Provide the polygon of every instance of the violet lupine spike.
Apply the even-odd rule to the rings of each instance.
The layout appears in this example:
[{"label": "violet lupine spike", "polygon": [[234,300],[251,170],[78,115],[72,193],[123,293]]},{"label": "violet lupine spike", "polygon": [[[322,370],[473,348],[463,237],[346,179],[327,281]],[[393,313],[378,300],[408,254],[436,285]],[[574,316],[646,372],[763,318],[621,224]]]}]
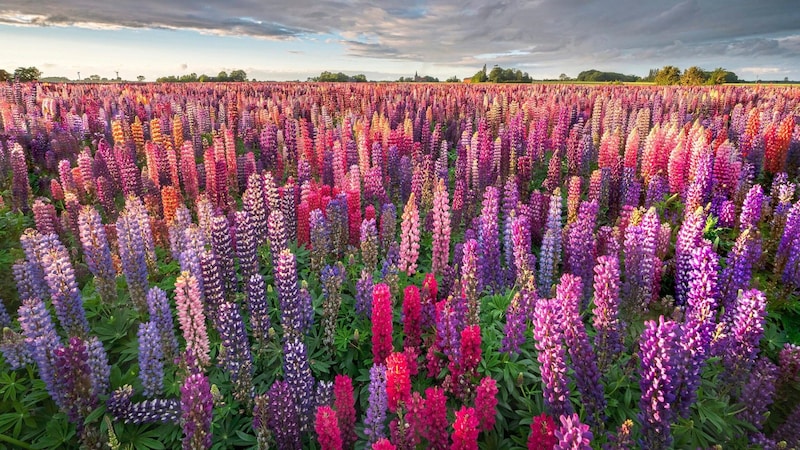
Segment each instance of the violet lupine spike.
[{"label": "violet lupine spike", "polygon": [[552,450],[592,450],[591,442],[593,438],[593,433],[589,430],[589,426],[581,423],[578,415],[574,413],[567,415],[561,415],[559,418],[561,424],[555,431],[555,436],[558,441]]},{"label": "violet lupine spike", "polygon": [[323,266],[324,262],[331,250],[330,232],[327,221],[321,209],[314,209],[309,216],[311,251],[311,270],[314,272],[319,272]]},{"label": "violet lupine spike", "polygon": [[[49,295],[49,291],[44,276],[44,272],[42,264],[43,248],[41,244],[43,236],[35,230],[31,229],[26,229],[20,237],[20,245],[25,254],[25,258],[26,262],[25,266],[26,278],[29,282],[28,287],[30,297],[34,297],[45,300]],[[24,300],[26,298],[22,295],[19,297]],[[19,270],[21,276],[23,271]]]},{"label": "violet lupine spike", "polygon": [[56,235],[47,235],[42,237],[40,243],[43,253],[41,262],[45,272],[45,279],[50,291],[51,300],[60,324],[66,331],[69,336],[75,336],[85,338],[89,331],[89,325],[85,315],[82,298],[75,278],[75,274],[67,250]]},{"label": "violet lupine spike", "polygon": [[221,347],[218,358],[222,366],[229,375],[234,386],[233,391],[234,398],[241,402],[249,402],[252,396],[253,361],[244,323],[237,304],[225,301],[219,307],[219,331],[221,342]]},{"label": "violet lupine spike", "polygon": [[468,325],[467,318],[468,313],[466,301],[462,296],[448,298],[444,303],[441,310],[438,314],[436,328],[436,345],[441,352],[451,361],[461,361],[461,355],[460,332]]},{"label": "violet lupine spike", "polygon": [[700,245],[693,250],[688,280],[689,290],[687,294],[686,317],[686,323],[694,323],[693,327],[699,332],[699,342],[700,346],[697,350],[707,353],[711,340],[711,335],[716,325],[715,320],[718,307],[718,276],[719,270],[718,257],[710,242],[703,238]]},{"label": "violet lupine spike", "polygon": [[47,298],[47,295],[38,295],[37,291],[45,287],[41,284],[36,286],[33,278],[34,268],[37,264],[32,264],[26,259],[18,259],[12,267],[13,276],[19,299],[36,298]]},{"label": "violet lupine spike", "polygon": [[742,292],[737,300],[725,346],[722,356],[723,365],[727,371],[725,377],[735,389],[742,384],[744,377],[751,371],[759,349],[759,345],[764,332],[764,326],[766,315],[766,298],[762,292],[756,289]]},{"label": "violet lupine spike", "polygon": [[227,289],[231,291],[235,291],[237,287],[237,278],[234,263],[234,252],[231,240],[231,232],[229,223],[226,217],[222,215],[215,215],[211,220],[211,246],[220,264],[220,272]]},{"label": "violet lupine spike", "polygon": [[21,329],[32,358],[39,368],[39,376],[44,382],[47,389],[53,399],[57,400],[57,392],[54,382],[55,375],[54,352],[62,344],[56,331],[50,313],[42,300],[35,298],[29,298],[24,300],[18,311],[18,318]]},{"label": "violet lupine spike", "polygon": [[372,273],[365,268],[361,271],[361,276],[356,284],[355,311],[362,316],[371,317],[372,313],[372,297],[374,282]]},{"label": "violet lupine spike", "polygon": [[186,344],[186,350],[196,358],[202,366],[206,366],[210,363],[209,356],[209,343],[206,326],[206,321],[202,297],[202,292],[196,277],[189,272],[183,271],[175,281],[175,298],[177,314],[182,333]]},{"label": "violet lupine spike", "polygon": [[66,346],[59,346],[54,352],[54,383],[59,393],[58,397],[61,401],[60,408],[67,413],[68,419],[77,425],[79,433],[82,429],[84,420],[98,404],[98,399],[93,388],[88,363],[88,356],[85,344],[81,338],[72,336]]},{"label": "violet lupine spike", "polygon": [[150,319],[156,326],[166,361],[172,361],[178,354],[178,342],[174,332],[174,324],[169,302],[165,292],[158,287],[154,287],[149,290],[147,297],[147,302]]},{"label": "violet lupine spike", "polygon": [[367,437],[367,444],[370,445],[385,437],[385,424],[388,405],[386,386],[386,365],[373,365],[370,371],[370,375],[368,405],[364,421],[364,433]]},{"label": "violet lupine spike", "polygon": [[86,343],[88,359],[87,361],[90,371],[90,376],[94,394],[98,396],[107,394],[109,388],[111,367],[110,367],[107,354],[100,339],[96,336],[92,336]]},{"label": "violet lupine spike", "polygon": [[257,252],[257,241],[255,224],[253,218],[245,211],[238,211],[235,213],[236,221],[236,250],[239,261],[239,271],[242,275],[244,280],[248,279],[254,274],[259,273],[259,266]]},{"label": "violet lupine spike", "polygon": [[85,206],[81,211],[78,222],[80,233],[80,239],[86,263],[89,269],[95,277],[98,292],[105,303],[116,300],[116,272],[114,268],[110,248],[105,229],[100,216],[96,209],[90,206]]},{"label": "violet lupine spike", "polygon": [[252,332],[257,341],[263,346],[269,341],[269,331],[271,327],[271,323],[269,315],[269,304],[266,295],[266,285],[263,278],[260,274],[253,274],[245,285],[246,301]]},{"label": "violet lupine spike", "polygon": [[675,286],[676,302],[679,306],[685,304],[688,291],[688,276],[690,268],[691,254],[692,249],[696,248],[703,236],[703,232],[706,222],[706,217],[702,208],[698,208],[694,211],[687,211],[682,224],[678,232],[675,248],[675,258],[676,262],[675,275]]},{"label": "violet lupine spike", "polygon": [[148,274],[146,252],[142,241],[138,222],[130,214],[122,213],[116,223],[120,261],[127,282],[131,300],[138,311],[142,312],[146,311],[146,295],[148,284]]},{"label": "violet lupine spike", "polygon": [[58,234],[58,230],[60,226],[55,208],[52,203],[44,202],[48,199],[42,198],[38,198],[34,201],[32,209],[37,230],[43,234]]},{"label": "violet lupine spike", "polygon": [[308,330],[308,326],[307,321],[308,313],[305,309],[310,305],[301,305],[299,301],[297,268],[295,256],[287,249],[280,253],[277,257],[274,269],[274,279],[279,303],[281,322],[284,332],[284,337],[289,334],[302,335]]},{"label": "violet lupine spike", "polygon": [[378,259],[378,237],[376,223],[375,219],[371,219],[365,218],[362,222],[360,230],[360,247],[362,259],[366,270],[373,271],[377,267]]},{"label": "violet lupine spike", "polygon": [[177,399],[152,399],[134,403],[132,400],[134,393],[132,386],[128,385],[124,385],[113,392],[107,401],[106,406],[108,411],[113,418],[118,421],[122,421],[127,424],[163,423],[178,424],[180,421],[180,401]]},{"label": "violet lupine spike", "polygon": [[402,214],[401,231],[400,258],[398,266],[398,271],[405,272],[408,276],[412,276],[416,271],[419,254],[420,226],[420,220],[419,213],[414,194],[415,193],[411,193]]},{"label": "violet lupine spike", "polygon": [[13,330],[7,326],[4,326],[0,340],[0,350],[6,363],[11,370],[17,370],[22,368],[26,365],[34,362],[32,358],[30,350],[26,343],[23,335]]},{"label": "violet lupine spike", "polygon": [[22,147],[19,143],[14,143],[10,152],[11,167],[13,175],[12,180],[13,208],[24,212],[28,210],[28,200],[31,194],[31,190],[28,177],[28,169],[26,161],[25,153]]},{"label": "violet lupine spike", "polygon": [[561,305],[554,299],[539,299],[533,315],[535,346],[538,352],[537,359],[540,365],[545,403],[553,417],[570,414],[574,411],[569,398],[569,391],[567,375],[566,352],[563,345],[564,332],[562,326],[564,319]]},{"label": "violet lupine spike", "polygon": [[490,186],[485,189],[481,209],[479,235],[478,241],[479,249],[478,257],[480,280],[478,289],[481,291],[488,287],[494,292],[499,292],[503,287],[505,279],[501,265],[499,230],[498,220],[499,216],[499,192],[497,188]]},{"label": "violet lupine spike", "polygon": [[219,329],[220,321],[219,307],[226,301],[224,288],[219,271],[215,254],[205,249],[200,256],[200,264],[202,271],[204,304],[206,316],[210,318],[215,328]]},{"label": "violet lupine spike", "polygon": [[536,290],[535,263],[535,256],[530,252],[531,244],[531,237],[528,219],[523,214],[512,218],[511,227],[513,246],[516,274],[516,278],[522,287],[532,292]]},{"label": "violet lupine spike", "polygon": [[568,350],[575,375],[576,383],[586,410],[588,423],[597,427],[601,425],[605,418],[606,402],[597,363],[597,357],[590,343],[580,314],[581,302],[581,279],[575,275],[563,274],[557,288],[555,301],[563,308],[564,318],[564,342]]},{"label": "violet lupine spike", "polygon": [[282,449],[297,450],[302,448],[299,419],[296,407],[288,384],[284,381],[275,381],[267,393],[263,397],[264,401],[260,402],[257,397],[253,425],[257,429],[266,429],[270,431],[278,448]]},{"label": "violet lupine spike", "polygon": [[677,392],[680,380],[680,370],[684,360],[680,344],[682,338],[680,325],[672,321],[667,321],[661,316],[658,322],[646,321],[644,330],[640,338],[640,380],[641,392],[639,420],[642,426],[642,434],[640,445],[644,448],[669,448],[672,442],[671,425],[676,418],[676,411],[671,407],[677,398]]},{"label": "violet lupine spike", "polygon": [[284,250],[288,248],[288,231],[284,213],[280,210],[277,209],[270,212],[268,222],[268,231],[271,255],[278,255]]},{"label": "violet lupine spike", "polygon": [[165,356],[157,325],[153,320],[140,324],[138,333],[139,353],[138,351],[139,370],[139,375],[144,391],[145,397],[154,397],[162,394],[163,390]]},{"label": "violet lupine spike", "polygon": [[593,325],[596,331],[595,340],[595,348],[598,354],[598,365],[601,371],[608,367],[611,363],[624,349],[623,340],[625,325],[619,316],[620,300],[620,281],[619,260],[616,255],[607,255],[597,258],[597,264],[594,268],[594,278],[593,283],[594,293]]},{"label": "violet lupine spike", "polygon": [[346,275],[344,265],[340,261],[333,265],[328,265],[323,268],[320,275],[320,282],[322,286],[323,302],[323,316],[322,320],[323,336],[323,343],[333,348],[338,316],[342,301],[341,294],[341,288]]},{"label": "violet lupine spike", "polygon": [[539,258],[539,270],[538,283],[540,296],[545,297],[549,297],[554,276],[557,272],[557,268],[559,264],[561,256],[561,199],[560,190],[556,189],[550,199],[546,228],[542,242],[541,250]]},{"label": "violet lupine spike", "polygon": [[314,404],[314,388],[315,382],[310,369],[306,346],[299,335],[289,334],[284,337],[283,351],[284,359],[283,366],[284,378],[291,390],[300,420],[301,433],[307,431],[312,419]]},{"label": "violet lupine spike", "polygon": [[183,450],[198,450],[210,448],[212,441],[212,433],[211,429],[213,402],[210,383],[205,375],[198,373],[188,376],[181,387],[181,422],[183,429]]},{"label": "violet lupine spike", "polygon": [[743,231],[747,229],[756,228],[761,217],[763,204],[765,200],[763,189],[760,184],[755,184],[748,192],[744,200],[739,218],[739,229]]},{"label": "violet lupine spike", "polygon": [[449,259],[451,228],[450,209],[447,190],[444,180],[439,180],[434,191],[432,215],[433,213],[433,229],[432,260],[431,273],[441,273],[448,264]]},{"label": "violet lupine spike", "polygon": [[587,307],[591,291],[592,269],[595,263],[597,242],[594,233],[594,229],[599,211],[597,201],[581,202],[576,220],[569,226],[566,238],[565,247],[566,258],[565,271],[578,276],[582,281],[581,295],[582,299],[582,308]]},{"label": "violet lupine spike", "polygon": [[388,252],[392,242],[395,242],[397,215],[397,211],[395,205],[392,203],[386,203],[381,207],[381,212],[379,228],[379,237],[381,248],[381,254],[385,256]]},{"label": "violet lupine spike", "polygon": [[776,390],[776,382],[778,378],[778,368],[770,361],[768,357],[762,356],[757,359],[754,369],[749,375],[749,380],[744,386],[738,401],[744,406],[744,410],[736,415],[740,419],[749,422],[761,432],[768,416],[770,406],[773,402],[773,397]]},{"label": "violet lupine spike", "polygon": [[519,348],[525,341],[525,333],[527,326],[528,312],[525,307],[526,302],[524,296],[534,296],[536,293],[526,290],[515,293],[506,312],[506,319],[500,351],[511,354],[519,353]]},{"label": "violet lupine spike", "polygon": [[135,229],[139,234],[135,236],[131,235],[131,239],[141,242],[145,255],[147,267],[152,270],[155,266],[156,258],[154,241],[151,229],[150,219],[146,208],[139,197],[132,196],[128,196],[125,201],[125,212],[128,213],[131,219],[136,221],[139,225]]},{"label": "violet lupine spike", "polygon": [[[466,239],[462,249],[461,279],[463,295],[465,297],[468,311],[468,320],[470,324],[477,324],[479,319],[480,301],[480,294],[478,288],[480,276],[478,262],[478,243],[473,239]],[[459,291],[456,295],[462,295]]]}]

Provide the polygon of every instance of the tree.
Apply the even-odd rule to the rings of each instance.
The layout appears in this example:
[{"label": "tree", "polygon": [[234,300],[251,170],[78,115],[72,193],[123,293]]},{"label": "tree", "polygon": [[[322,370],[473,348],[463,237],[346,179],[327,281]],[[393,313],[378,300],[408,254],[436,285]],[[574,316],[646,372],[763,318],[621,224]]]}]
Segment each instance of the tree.
[{"label": "tree", "polygon": [[571,80],[569,76],[564,73],[561,73],[559,76],[559,80],[562,81],[569,81]]},{"label": "tree", "polygon": [[669,65],[671,66],[665,66],[659,70],[654,79],[655,84],[660,85],[673,85],[679,83],[681,79],[681,72],[679,68]]},{"label": "tree", "polygon": [[42,72],[35,67],[31,66],[32,67],[18,67],[15,71],[13,76],[18,79],[22,82],[36,81],[42,76]]},{"label": "tree", "polygon": [[475,75],[472,76],[471,81],[473,83],[479,83],[488,81],[488,78],[486,70],[486,66],[484,63],[482,70],[478,71]]},{"label": "tree", "polygon": [[247,80],[247,75],[245,71],[240,69],[239,69],[232,71],[229,76],[229,81],[240,82],[246,82]]},{"label": "tree", "polygon": [[456,83],[461,81],[461,80],[457,75],[456,77],[455,75],[451,77],[447,79],[446,78],[446,82],[452,83],[454,82]]},{"label": "tree", "polygon": [[685,70],[680,80],[680,84],[686,86],[694,86],[701,85],[705,83],[707,79],[707,74],[703,70],[696,66],[692,66]]},{"label": "tree", "polygon": [[224,82],[229,81],[229,77],[227,73],[228,72],[222,71],[221,70],[217,76],[215,81],[222,82]]},{"label": "tree", "polygon": [[5,70],[1,69],[0,70],[0,82],[7,81],[9,81],[11,78],[11,74]]},{"label": "tree", "polygon": [[138,82],[143,82],[145,80],[145,76],[141,75],[138,75],[136,78]]},{"label": "tree", "polygon": [[708,77],[706,83],[715,85],[727,83],[733,83],[738,82],[738,76],[734,73],[718,66],[715,70],[708,74]]}]

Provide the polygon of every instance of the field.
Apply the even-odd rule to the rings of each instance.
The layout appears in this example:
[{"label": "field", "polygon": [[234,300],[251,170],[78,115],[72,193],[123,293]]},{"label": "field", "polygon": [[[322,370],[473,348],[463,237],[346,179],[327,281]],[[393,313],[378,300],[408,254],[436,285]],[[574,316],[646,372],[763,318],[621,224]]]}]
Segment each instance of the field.
[{"label": "field", "polygon": [[756,86],[669,87],[566,84],[512,85],[321,83],[73,84],[14,84],[0,85],[0,352],[0,448],[109,448],[533,449],[800,448],[800,88]]}]

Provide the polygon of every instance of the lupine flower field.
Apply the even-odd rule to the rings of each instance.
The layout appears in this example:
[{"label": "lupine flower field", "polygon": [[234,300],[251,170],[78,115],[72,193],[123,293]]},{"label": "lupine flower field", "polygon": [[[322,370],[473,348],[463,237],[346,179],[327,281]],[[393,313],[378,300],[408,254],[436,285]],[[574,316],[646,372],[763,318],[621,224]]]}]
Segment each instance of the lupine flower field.
[{"label": "lupine flower field", "polygon": [[800,88],[538,85],[241,83],[58,85],[16,83],[0,86],[0,327],[0,448],[508,449],[800,448]]}]

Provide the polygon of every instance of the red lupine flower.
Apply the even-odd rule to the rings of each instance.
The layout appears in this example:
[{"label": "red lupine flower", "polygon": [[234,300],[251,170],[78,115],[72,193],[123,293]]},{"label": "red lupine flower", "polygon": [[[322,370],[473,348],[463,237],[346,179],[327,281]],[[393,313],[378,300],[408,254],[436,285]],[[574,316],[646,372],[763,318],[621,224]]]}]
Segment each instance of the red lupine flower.
[{"label": "red lupine flower", "polygon": [[420,337],[421,331],[420,327],[421,313],[420,292],[417,286],[409,285],[404,289],[403,312],[403,319],[405,339],[404,343],[406,347],[418,347],[420,344]]},{"label": "red lupine flower", "polygon": [[322,450],[341,450],[343,445],[336,414],[331,407],[327,406],[320,406],[317,410],[315,420],[315,430]]},{"label": "red lupine flower", "polygon": [[355,423],[356,419],[355,402],[353,394],[353,388],[351,378],[345,375],[336,375],[334,383],[334,405],[341,434],[342,442],[345,448],[352,448],[357,438],[355,431]]},{"label": "red lupine flower", "polygon": [[541,414],[541,415],[534,417],[531,426],[531,433],[528,440],[528,450],[552,450],[554,446],[558,443],[555,433],[556,427],[555,423],[551,417],[545,414]]},{"label": "red lupine flower", "polygon": [[387,370],[386,372],[388,408],[394,413],[400,405],[407,402],[410,397],[411,391],[411,384],[407,361],[405,354],[394,352],[389,355],[386,359]]},{"label": "red lupine flower", "polygon": [[373,360],[375,364],[382,364],[393,350],[392,339],[392,307],[391,294],[388,285],[381,283],[374,286],[373,291],[372,318],[372,334]]},{"label": "red lupine flower", "polygon": [[498,388],[494,379],[490,377],[484,377],[481,381],[477,389],[477,395],[475,401],[475,407],[478,417],[481,431],[487,432],[493,428],[495,424]]},{"label": "red lupine flower", "polygon": [[478,418],[473,408],[462,407],[456,414],[456,418],[454,424],[454,431],[452,437],[452,450],[478,450],[477,440],[479,432],[478,428],[479,422]]}]

